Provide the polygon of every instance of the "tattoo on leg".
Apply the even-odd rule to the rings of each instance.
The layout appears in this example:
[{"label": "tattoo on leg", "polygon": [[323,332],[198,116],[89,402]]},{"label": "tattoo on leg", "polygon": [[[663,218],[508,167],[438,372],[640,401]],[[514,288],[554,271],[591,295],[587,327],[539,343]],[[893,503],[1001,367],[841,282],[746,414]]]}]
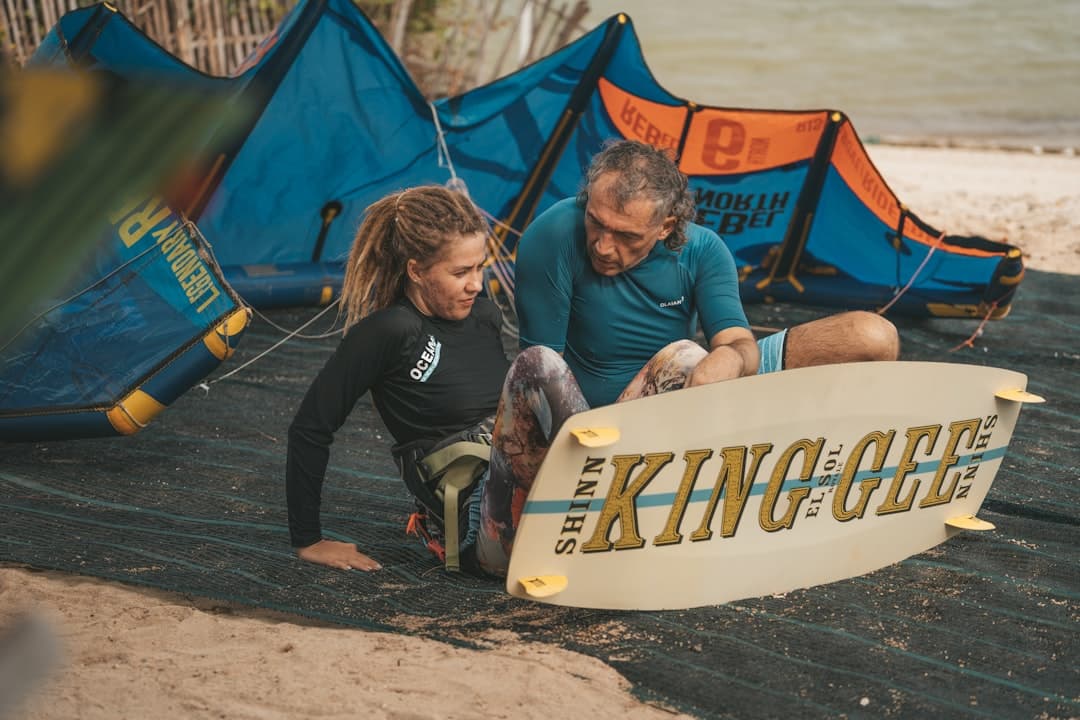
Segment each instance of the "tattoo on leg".
[{"label": "tattoo on leg", "polygon": [[683,388],[686,384],[694,368],[707,353],[700,345],[687,339],[669,344],[656,353],[638,373],[618,397],[617,402],[653,395]]},{"label": "tattoo on leg", "polygon": [[560,355],[546,348],[535,347],[522,352],[512,365],[505,381],[493,432],[490,472],[481,501],[481,532],[488,540],[498,540],[508,557],[524,503],[533,481],[553,438],[567,418],[589,408],[575,379]]}]

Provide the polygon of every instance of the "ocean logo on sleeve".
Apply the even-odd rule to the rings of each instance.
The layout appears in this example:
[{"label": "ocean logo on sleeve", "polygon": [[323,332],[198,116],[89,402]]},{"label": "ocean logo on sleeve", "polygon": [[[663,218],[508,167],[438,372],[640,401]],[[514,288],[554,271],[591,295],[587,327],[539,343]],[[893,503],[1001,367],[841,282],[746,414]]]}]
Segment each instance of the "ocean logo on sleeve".
[{"label": "ocean logo on sleeve", "polygon": [[415,365],[410,371],[410,376],[415,380],[422,382],[426,382],[437,367],[439,362],[441,351],[441,343],[429,334],[427,342]]}]

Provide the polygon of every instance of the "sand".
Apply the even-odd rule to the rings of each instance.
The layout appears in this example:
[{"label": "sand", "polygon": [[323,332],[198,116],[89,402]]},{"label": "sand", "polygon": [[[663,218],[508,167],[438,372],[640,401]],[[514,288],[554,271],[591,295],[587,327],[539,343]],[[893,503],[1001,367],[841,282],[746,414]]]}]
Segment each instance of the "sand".
[{"label": "sand", "polygon": [[875,165],[897,196],[925,221],[949,234],[982,236],[1011,243],[1022,250],[1028,268],[1071,274],[1080,273],[1080,157],[1058,154],[875,145],[868,148]]},{"label": "sand", "polygon": [[62,664],[48,681],[38,686],[14,717],[33,718],[250,718],[290,720],[307,717],[355,719],[613,717],[670,718],[679,716],[638,703],[629,695],[628,685],[616,672],[598,660],[548,646],[523,643],[497,630],[484,640],[491,650],[466,650],[405,636],[338,628],[310,622],[301,617],[223,605],[206,599],[121,586],[78,576],[6,568],[0,570],[0,628],[16,608],[35,608],[60,636]]},{"label": "sand", "polygon": [[[680,715],[635,701],[624,678],[598,660],[548,646],[520,642],[508,633],[496,631],[484,640],[488,650],[463,650],[432,641],[320,624],[295,616],[216,603],[208,600],[129,587],[77,576],[0,566],[0,633],[28,614],[43,619],[59,644],[59,662],[45,681],[36,684],[10,716],[35,720],[47,718],[396,718],[546,718],[564,715],[594,718],[672,718]],[[883,177],[905,203],[930,224],[956,234],[980,234],[1020,246],[1031,269],[1080,274],[1080,157],[1050,154],[876,145],[869,150]],[[11,694],[0,662],[0,716]]]}]

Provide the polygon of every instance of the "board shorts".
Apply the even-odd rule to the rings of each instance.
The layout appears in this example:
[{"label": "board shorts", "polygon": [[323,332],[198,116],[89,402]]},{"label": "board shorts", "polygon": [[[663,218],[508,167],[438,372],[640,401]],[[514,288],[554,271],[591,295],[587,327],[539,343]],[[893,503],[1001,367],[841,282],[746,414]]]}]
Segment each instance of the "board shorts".
[{"label": "board shorts", "polygon": [[780,371],[784,366],[784,355],[786,342],[787,328],[757,341],[760,353],[760,358],[758,370],[758,374],[763,374]]}]

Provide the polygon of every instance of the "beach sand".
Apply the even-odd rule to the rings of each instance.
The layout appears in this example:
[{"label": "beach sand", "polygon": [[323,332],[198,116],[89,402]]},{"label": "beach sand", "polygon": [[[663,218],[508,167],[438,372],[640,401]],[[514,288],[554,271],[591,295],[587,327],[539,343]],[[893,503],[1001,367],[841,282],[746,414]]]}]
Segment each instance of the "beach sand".
[{"label": "beach sand", "polygon": [[977,235],[1008,242],[1022,249],[1028,268],[1053,272],[1080,274],[1080,157],[1019,152],[875,145],[867,149],[882,176],[900,200],[922,219],[940,230],[959,235]]},{"label": "beach sand", "polygon": [[[0,632],[29,612],[46,621],[59,643],[60,664],[11,715],[20,718],[299,718],[545,718],[557,716],[659,718],[681,717],[667,710],[634,700],[623,677],[598,660],[549,646],[522,643],[508,633],[496,631],[482,640],[489,650],[467,650],[416,638],[330,626],[296,616],[234,606],[188,596],[129,587],[83,577],[4,566],[0,570]],[[1030,269],[1080,274],[1080,157],[1028,153],[877,145],[868,148],[883,177],[903,201],[928,223],[946,231],[1007,240],[1023,250]],[[4,678],[0,676],[0,715],[3,711]]]}]

